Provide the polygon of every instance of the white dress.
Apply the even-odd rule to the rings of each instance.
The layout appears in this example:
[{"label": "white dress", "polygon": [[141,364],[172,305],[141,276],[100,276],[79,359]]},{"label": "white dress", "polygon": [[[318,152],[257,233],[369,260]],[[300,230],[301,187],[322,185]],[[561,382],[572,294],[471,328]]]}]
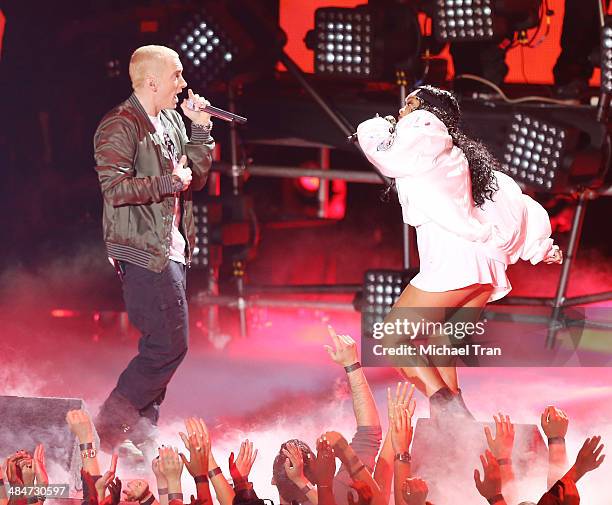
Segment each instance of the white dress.
[{"label": "white dress", "polygon": [[489,301],[500,299],[512,289],[506,274],[506,266],[522,259],[535,264],[554,253],[549,219],[545,209],[528,196],[523,194],[517,184],[508,176],[500,172],[494,172],[499,188],[491,201],[487,200],[482,208],[475,207],[472,199],[469,165],[464,153],[454,145],[445,125],[433,114],[424,110],[416,110],[398,121],[394,132],[390,134],[390,123],[383,118],[375,117],[360,124],[357,130],[359,143],[368,159],[385,175],[395,179],[404,222],[416,227],[421,272],[412,279],[411,284],[424,291],[439,292],[457,289],[474,284],[491,284],[494,289]]}]

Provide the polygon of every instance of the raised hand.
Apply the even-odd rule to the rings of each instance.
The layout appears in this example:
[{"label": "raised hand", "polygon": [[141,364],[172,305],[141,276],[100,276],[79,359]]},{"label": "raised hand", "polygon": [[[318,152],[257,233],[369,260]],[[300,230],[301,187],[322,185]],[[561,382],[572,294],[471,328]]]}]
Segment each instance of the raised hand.
[{"label": "raised hand", "polygon": [[487,450],[484,455],[480,455],[480,459],[483,467],[484,477],[481,481],[480,473],[478,469],[474,469],[474,479],[476,487],[480,494],[487,500],[501,493],[502,485],[500,467],[491,451]]},{"label": "raised hand", "polygon": [[288,477],[294,483],[306,480],[304,473],[304,466],[303,455],[298,446],[292,443],[288,443],[282,451],[286,458],[284,465],[285,470]]},{"label": "raised hand", "polygon": [[496,434],[494,439],[490,429],[487,425],[484,430],[488,445],[490,450],[496,459],[506,459],[511,458],[513,449],[515,434],[514,427],[509,416],[503,416],[500,412],[499,417],[493,415],[495,423]]},{"label": "raised hand", "polygon": [[[199,95],[194,93],[191,89],[188,89],[188,98],[183,100],[181,104],[181,108],[186,117],[187,117],[194,123],[204,125],[210,123],[210,114],[204,112],[204,108],[208,105],[211,105],[209,101]],[[191,108],[188,106],[190,105],[194,106]]]},{"label": "raised hand", "polygon": [[19,475],[17,469],[17,462],[23,458],[23,452],[17,452],[7,458],[5,465],[6,471],[6,477],[9,483],[13,486],[19,486],[23,485],[23,480]]},{"label": "raised hand", "polygon": [[569,419],[563,410],[560,409],[553,406],[548,406],[541,415],[541,426],[547,438],[565,438],[568,430]]},{"label": "raised hand", "polygon": [[415,385],[408,382],[398,382],[396,388],[394,396],[392,396],[390,387],[387,388],[387,401],[389,425],[391,426],[391,420],[393,419],[395,411],[395,406],[398,406],[409,409],[410,417],[412,417],[416,408],[416,401],[412,399],[414,393]]},{"label": "raised hand", "polygon": [[167,480],[165,476],[162,472],[160,466],[160,459],[159,455],[152,460],[152,470],[156,478],[157,484],[158,489],[163,488],[167,488]]},{"label": "raised hand", "polygon": [[417,478],[407,478],[402,485],[402,495],[406,505],[425,505],[428,492],[428,486],[424,480]]},{"label": "raised hand", "polygon": [[159,449],[160,467],[161,472],[166,478],[170,486],[170,482],[180,482],[180,478],[183,470],[183,462],[180,457],[177,449],[169,447],[163,447]]},{"label": "raised hand", "polygon": [[330,345],[323,345],[326,351],[334,362],[344,367],[356,363],[358,359],[357,347],[355,341],[348,335],[337,335],[335,331],[331,325],[328,325],[328,331],[334,345],[333,349]]},{"label": "raised hand", "polygon": [[200,433],[192,433],[189,437],[189,450],[190,458],[188,461],[183,453],[179,453],[183,463],[189,472],[193,477],[202,476],[206,476],[208,472],[208,466],[210,445],[204,434]]},{"label": "raised hand", "polygon": [[17,462],[17,466],[20,468],[23,482],[23,485],[30,486],[34,484],[35,477],[35,473],[33,467],[32,459],[27,458],[23,458]]},{"label": "raised hand", "polygon": [[316,477],[316,481],[319,486],[327,486],[331,488],[336,469],[334,449],[324,435],[318,439],[316,448],[317,452],[316,457],[314,461],[313,468]]},{"label": "raised hand", "polygon": [[229,458],[229,469],[234,483],[241,481],[247,481],[252,467],[257,456],[258,450],[253,448],[253,443],[247,439],[242,442],[236,459],[234,461],[234,453],[231,451]]},{"label": "raised hand", "polygon": [[584,474],[597,468],[602,464],[606,456],[601,453],[604,447],[604,444],[599,445],[602,436],[595,436],[591,438],[587,438],[577,456],[574,467],[578,475],[576,480],[582,477]]},{"label": "raised hand", "polygon": [[105,492],[108,487],[115,477],[118,456],[114,453],[112,456],[110,468],[106,473],[95,482],[95,488],[97,492],[98,502],[102,502],[105,497]]},{"label": "raised hand", "polygon": [[77,437],[80,443],[89,443],[93,442],[93,430],[91,421],[88,414],[83,410],[70,410],[66,416],[66,420],[72,433]]},{"label": "raised hand", "polygon": [[112,481],[108,483],[109,494],[103,501],[99,502],[99,505],[117,505],[120,503],[121,499],[122,484],[121,480],[117,477]]},{"label": "raised hand", "polygon": [[394,408],[394,413],[392,419],[392,425],[390,426],[392,446],[396,454],[401,453],[408,452],[412,441],[413,429],[411,423],[411,414],[408,408],[407,408],[402,405],[396,405]]},{"label": "raised hand", "polygon": [[36,479],[36,483],[39,485],[46,486],[49,484],[49,481],[46,469],[45,458],[45,452],[43,444],[38,444],[34,452],[33,459],[33,467]]}]

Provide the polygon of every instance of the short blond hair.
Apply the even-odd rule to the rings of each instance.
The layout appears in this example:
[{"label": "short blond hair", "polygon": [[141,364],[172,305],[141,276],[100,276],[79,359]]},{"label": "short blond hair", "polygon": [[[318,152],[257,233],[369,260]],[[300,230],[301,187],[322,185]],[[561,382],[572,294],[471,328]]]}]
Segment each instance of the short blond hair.
[{"label": "short blond hair", "polygon": [[146,78],[150,76],[157,77],[163,69],[165,64],[170,58],[174,59],[179,57],[178,53],[172,49],[165,46],[157,45],[148,45],[137,48],[131,56],[129,67],[129,74],[134,91],[144,85]]}]

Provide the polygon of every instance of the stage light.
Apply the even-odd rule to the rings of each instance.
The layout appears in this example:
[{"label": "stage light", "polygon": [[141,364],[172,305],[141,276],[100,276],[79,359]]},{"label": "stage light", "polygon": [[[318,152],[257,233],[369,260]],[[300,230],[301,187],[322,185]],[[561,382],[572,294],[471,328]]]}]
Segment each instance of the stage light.
[{"label": "stage light", "polygon": [[437,0],[435,10],[434,23],[436,36],[441,41],[489,40],[494,37],[494,26],[492,0]]},{"label": "stage light", "polygon": [[436,0],[433,14],[435,38],[441,42],[452,42],[498,40],[512,36],[514,32],[526,30],[539,25],[541,0]]},{"label": "stage light", "polygon": [[209,265],[210,228],[208,212],[208,207],[205,205],[193,202],[193,213],[195,228],[195,246],[192,255],[192,265],[196,268],[200,267],[204,268]]},{"label": "stage light", "polygon": [[382,322],[412,277],[418,272],[414,270],[401,271],[391,270],[369,270],[365,272],[361,304],[361,333],[363,337],[372,337],[372,330],[375,323]]},{"label": "stage light", "polygon": [[235,55],[239,50],[222,28],[215,23],[212,18],[204,13],[195,13],[190,21],[181,29],[179,34],[175,37],[174,46],[179,53],[186,66],[186,73],[204,85],[222,76],[227,70]]},{"label": "stage light", "polygon": [[381,7],[363,5],[353,8],[327,7],[318,8],[315,12],[314,29],[308,33],[306,39],[308,48],[314,50],[314,69],[316,74],[339,78],[345,78],[359,80],[393,80],[397,64],[417,65],[420,58],[420,28],[416,14],[410,7],[391,2]]},{"label": "stage light", "polygon": [[570,143],[570,130],[535,117],[522,113],[514,113],[511,125],[502,165],[503,170],[514,179],[543,191],[551,191],[566,182],[568,174],[568,164],[563,162]]},{"label": "stage light", "polygon": [[601,53],[601,91],[604,93],[612,93],[612,16],[606,16],[604,25],[601,30],[601,45],[600,49]]}]

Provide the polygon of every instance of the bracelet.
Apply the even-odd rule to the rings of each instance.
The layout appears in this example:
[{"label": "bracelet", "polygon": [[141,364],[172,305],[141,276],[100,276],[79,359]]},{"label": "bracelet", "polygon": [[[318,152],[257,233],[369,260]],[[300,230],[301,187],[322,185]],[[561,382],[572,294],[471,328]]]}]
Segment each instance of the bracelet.
[{"label": "bracelet", "polygon": [[208,484],[208,476],[206,475],[198,475],[193,477],[196,484],[204,483]]},{"label": "bracelet", "polygon": [[498,502],[505,499],[501,493],[487,499],[490,505],[493,505]]},{"label": "bracelet", "polygon": [[37,503],[39,500],[40,499],[36,496],[29,496],[26,501],[27,504],[29,505]]},{"label": "bracelet", "polygon": [[177,499],[181,500],[182,503],[183,499],[183,494],[181,493],[171,493],[169,494],[168,495],[168,500],[171,501],[175,499]]},{"label": "bracelet", "polygon": [[361,464],[357,469],[352,472],[349,471],[349,474],[351,478],[353,478],[358,474],[365,468],[365,464]]},{"label": "bracelet", "polygon": [[155,497],[152,493],[151,495],[148,499],[143,502],[140,502],[141,505],[150,505],[155,501]]},{"label": "bracelet", "polygon": [[355,363],[344,367],[344,368],[347,374],[348,373],[352,372],[361,368],[361,365],[359,361],[355,362]]},{"label": "bracelet", "polygon": [[512,462],[511,458],[499,458],[498,460],[497,458],[497,462],[500,466],[503,465],[511,465],[512,463]]},{"label": "bracelet", "polygon": [[208,472],[208,477],[211,479],[218,475],[222,473],[222,470],[219,468],[221,467],[216,467]]},{"label": "bracelet", "polygon": [[565,441],[564,437],[549,437],[548,439],[548,443],[549,445],[554,444],[565,444]]},{"label": "bracelet", "polygon": [[158,488],[158,493],[160,496],[163,495],[167,495],[168,493],[168,489],[167,487],[165,488]]},{"label": "bracelet", "polygon": [[80,451],[84,451],[89,449],[93,449],[93,443],[80,443],[79,446]]},{"label": "bracelet", "polygon": [[208,120],[210,121],[206,124],[192,123],[192,128],[195,128],[205,130],[211,130],[213,126],[212,120]]}]

